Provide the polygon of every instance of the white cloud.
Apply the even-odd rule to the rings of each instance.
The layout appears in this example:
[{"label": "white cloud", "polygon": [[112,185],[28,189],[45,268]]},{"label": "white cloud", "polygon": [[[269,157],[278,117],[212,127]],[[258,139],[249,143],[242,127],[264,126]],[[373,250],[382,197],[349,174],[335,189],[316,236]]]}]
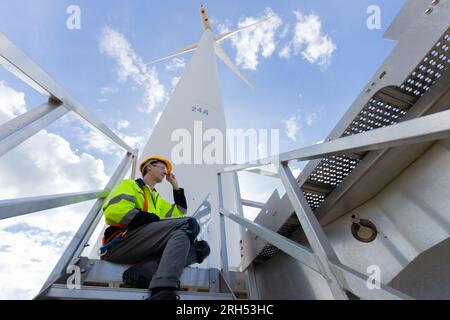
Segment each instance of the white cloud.
[{"label": "white cloud", "polygon": [[[36,294],[56,263],[63,250],[87,213],[93,202],[60,208],[0,221],[0,299],[30,299]],[[105,185],[108,179],[104,171],[103,162],[86,153],[78,154],[73,151],[68,141],[43,129],[35,135],[0,158],[0,181],[1,199],[10,199],[33,196],[85,191],[102,189]],[[9,120],[18,113],[27,111],[24,101],[24,94],[7,87],[3,81],[0,85],[0,122]]]},{"label": "white cloud", "polygon": [[186,64],[185,63],[184,58],[173,58],[170,62],[165,64],[165,66],[166,70],[170,71],[174,71],[180,69],[184,69]]},{"label": "white cloud", "polygon": [[[102,133],[83,121],[78,117],[70,117],[64,120],[71,123],[72,130],[77,140],[83,143],[82,147],[86,150],[93,152],[99,152],[109,156],[123,158],[125,150]],[[122,119],[115,123],[117,130],[113,129],[111,130],[128,145],[133,149],[137,149],[141,150],[143,148],[151,133],[151,130],[145,129],[139,134],[135,136],[122,133],[120,130],[125,128],[129,128],[130,122],[127,120]]]},{"label": "white cloud", "polygon": [[123,34],[109,27],[104,27],[99,44],[99,51],[113,58],[117,65],[117,73],[119,82],[125,82],[130,78],[133,82],[144,90],[143,107],[139,107],[139,111],[151,113],[158,104],[166,101],[167,99],[164,86],[159,81],[158,74],[155,67],[148,68],[141,57],[137,55],[129,42]]},{"label": "white cloud", "polygon": [[103,96],[107,94],[114,94],[119,92],[119,89],[117,87],[113,86],[108,86],[110,87],[106,86],[108,87],[102,87],[100,90],[101,95]]},{"label": "white cloud", "polygon": [[301,168],[293,168],[292,171],[293,176],[296,178],[298,178],[298,177],[300,174],[302,170]]},{"label": "white cloud", "polygon": [[118,130],[124,129],[129,127],[130,124],[129,121],[125,120],[122,119],[117,122],[117,126],[116,124]]},{"label": "white cloud", "polygon": [[12,88],[8,87],[4,81],[0,81],[0,111],[7,115],[9,117],[14,117],[26,112],[25,94],[17,91]]},{"label": "white cloud", "polygon": [[108,101],[108,100],[106,97],[106,96],[111,94],[115,94],[119,92],[119,90],[117,87],[113,86],[108,86],[104,87],[101,87],[100,89],[101,99],[100,97],[97,101],[100,103],[104,103]]},{"label": "white cloud", "polygon": [[99,131],[88,126],[83,123],[81,126],[74,129],[77,137],[80,141],[84,143],[83,147],[90,151],[102,152],[108,155],[114,155],[120,157],[123,153],[123,149]]},{"label": "white cloud", "polygon": [[179,81],[181,77],[173,77],[171,81],[172,88],[175,89],[175,88]]},{"label": "white cloud", "polygon": [[283,29],[283,30],[280,34],[280,38],[282,38],[282,39],[286,37],[288,35],[290,28],[289,24],[286,24]]},{"label": "white cloud", "polygon": [[[84,204],[46,211],[23,217],[15,218],[0,222],[0,235],[1,241],[4,246],[0,248],[0,299],[31,299],[36,296],[40,289],[59,259],[93,203],[89,202]],[[66,227],[70,222],[70,226]]]},{"label": "white cloud", "polygon": [[300,127],[299,119],[297,116],[293,116],[286,120],[281,121],[284,123],[287,135],[292,141],[297,142],[297,141],[299,137]]},{"label": "white cloud", "polygon": [[120,138],[132,148],[142,150],[144,146],[146,141],[148,140],[149,136],[145,135],[131,136],[119,133],[117,133]]},{"label": "white cloud", "polygon": [[307,126],[311,126],[315,123],[317,122],[318,118],[318,117],[317,113],[312,113],[306,116],[306,122]]},{"label": "white cloud", "polygon": [[[84,130],[79,127],[75,129],[76,133],[78,139],[84,143],[83,147],[88,150],[93,151],[104,153],[104,154],[117,157],[123,157],[124,153],[124,149],[123,149],[114,142],[97,130],[95,130],[85,125],[84,126]],[[145,134],[141,135],[133,136],[127,135],[115,130],[113,130],[114,133],[133,149],[141,149],[144,145],[148,138]]]},{"label": "white cloud", "polygon": [[[245,69],[256,70],[259,62],[258,60],[261,56],[265,58],[269,58],[275,50],[277,43],[276,45],[275,37],[277,29],[283,24],[282,19],[277,14],[273,12],[271,8],[267,7],[263,15],[256,17],[246,17],[239,20],[238,27],[243,27],[257,22],[272,16],[272,18],[254,27],[250,28],[235,35],[230,38],[232,46],[237,50],[236,55],[236,64]],[[221,32],[230,31],[222,26]]]},{"label": "white cloud", "polygon": [[280,55],[278,56],[285,59],[289,59],[291,56],[291,52],[292,50],[290,45],[285,45],[282,50],[280,50],[278,54]]},{"label": "white cloud", "polygon": [[333,53],[336,49],[336,46],[332,39],[322,31],[322,23],[319,16],[314,14],[306,15],[303,14],[299,11],[293,11],[297,19],[294,32],[294,37],[292,41],[292,45],[295,53],[300,54],[309,62],[321,66],[325,66],[330,64]]}]

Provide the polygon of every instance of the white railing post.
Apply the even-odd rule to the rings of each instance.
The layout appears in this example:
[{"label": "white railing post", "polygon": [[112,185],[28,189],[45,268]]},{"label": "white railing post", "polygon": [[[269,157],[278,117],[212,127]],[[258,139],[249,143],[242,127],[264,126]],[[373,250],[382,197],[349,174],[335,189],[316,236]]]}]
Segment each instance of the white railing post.
[{"label": "white railing post", "polygon": [[[254,270],[251,266],[244,271],[245,275],[246,286],[248,291],[248,295],[251,300],[258,300],[260,299],[255,277]],[[235,197],[237,214],[241,217],[244,217],[243,207],[242,206],[243,204],[241,196],[240,185],[237,171],[232,173],[233,180],[233,184],[235,188]],[[245,228],[240,224],[240,247],[242,251],[242,242],[243,236],[245,232]],[[241,255],[242,258],[242,252]]]},{"label": "white railing post", "polygon": [[222,271],[224,276],[229,283],[230,278],[229,275],[229,270],[228,257],[227,246],[226,231],[224,217],[220,212],[220,208],[224,207],[223,193],[222,180],[222,176],[219,172],[218,177],[218,187],[219,205],[219,210],[218,215],[219,213],[220,233],[221,253],[221,257]]}]

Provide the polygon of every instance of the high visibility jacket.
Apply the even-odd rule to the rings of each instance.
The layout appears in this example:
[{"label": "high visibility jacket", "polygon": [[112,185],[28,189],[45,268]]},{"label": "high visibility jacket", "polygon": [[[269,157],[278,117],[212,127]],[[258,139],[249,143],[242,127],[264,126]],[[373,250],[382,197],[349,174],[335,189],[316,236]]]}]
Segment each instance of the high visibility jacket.
[{"label": "high visibility jacket", "polygon": [[[174,190],[174,194],[175,204],[172,205],[160,196],[155,189],[151,191],[148,185],[145,184],[142,179],[134,180],[125,178],[107,198],[103,205],[105,220],[107,225],[121,224],[127,226],[134,221],[140,220],[147,215],[153,214],[157,215],[160,219],[164,219],[174,217],[181,217],[186,213],[187,207],[183,189]],[[146,194],[148,208],[144,211],[144,191]]]}]

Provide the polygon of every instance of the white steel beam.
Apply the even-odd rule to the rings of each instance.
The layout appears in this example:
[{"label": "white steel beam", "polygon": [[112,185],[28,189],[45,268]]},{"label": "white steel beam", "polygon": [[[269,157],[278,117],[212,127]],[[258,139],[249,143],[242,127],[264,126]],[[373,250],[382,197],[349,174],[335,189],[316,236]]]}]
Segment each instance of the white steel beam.
[{"label": "white steel beam", "polygon": [[[252,300],[259,300],[259,292],[258,292],[256,280],[253,268],[249,266],[244,272],[245,276],[245,280],[248,293],[248,297]],[[237,212],[240,217],[244,218],[243,203],[241,196],[240,186],[238,174],[235,171],[232,175],[233,179],[233,183],[235,187],[235,198],[236,208]],[[241,224],[240,229],[240,241],[242,246],[242,239],[245,232],[245,228]]]},{"label": "white steel beam", "polygon": [[[351,153],[382,149],[435,140],[445,139],[450,137],[450,110],[444,111],[403,122],[391,126],[380,128],[350,136],[345,137],[280,154],[279,157],[275,157],[259,160],[260,165],[265,165],[269,162],[274,164],[278,161],[284,162],[294,160],[303,161]],[[249,164],[236,165],[225,168],[222,172],[231,172],[244,170],[258,166],[253,163]]]},{"label": "white steel beam", "polygon": [[4,124],[0,128],[0,157],[23,142],[61,117],[65,115],[69,111],[64,106],[52,107],[45,104],[40,107],[35,111],[29,111],[29,113],[22,115]]},{"label": "white steel beam", "polygon": [[31,213],[73,204],[91,200],[94,199],[103,199],[109,194],[110,190],[99,190],[97,191],[93,191],[74,193],[69,193],[57,195],[53,195],[22,198],[23,199],[3,200],[0,201],[0,220],[23,215]]},{"label": "white steel beam", "polygon": [[33,61],[29,58],[7,38],[4,34],[0,32],[0,55],[6,64],[10,67],[6,68],[11,71],[20,78],[40,92],[50,96],[51,98],[64,103],[65,107],[81,116],[82,118],[95,127],[108,137],[130,153],[135,154],[136,152],[103,123],[91,114],[78,102],[73,98],[55,81]]},{"label": "white steel beam", "polygon": [[405,294],[386,285],[380,283],[379,288],[369,289],[367,283],[372,280],[364,275],[358,272],[351,268],[339,263],[335,263],[331,262],[330,265],[331,269],[336,273],[340,274],[343,278],[344,288],[362,299],[371,300],[413,300],[413,298]]},{"label": "white steel beam", "polygon": [[320,270],[317,265],[315,256],[308,248],[304,247],[297,243],[267,228],[255,223],[248,219],[239,216],[221,207],[220,213],[225,216],[259,236],[272,244],[289,255],[293,257],[303,264],[316,272],[320,273]]},{"label": "white steel beam", "polygon": [[[229,277],[229,268],[227,250],[227,243],[226,234],[225,223],[223,215],[220,215],[219,218],[220,227],[221,255],[222,271],[224,272],[224,276],[227,280],[231,279]],[[218,174],[218,180],[217,178],[218,184],[219,206],[221,209],[224,205],[223,195],[222,178],[221,174]]]},{"label": "white steel beam", "polygon": [[309,206],[290,169],[286,163],[281,163],[279,170],[279,174],[288,196],[292,204],[296,214],[303,229],[310,245],[314,253],[318,259],[320,272],[326,279],[334,297],[340,300],[349,299],[342,288],[342,284],[329,266],[329,261],[339,262],[338,258],[327,238],[323,230]]},{"label": "white steel beam", "polygon": [[48,102],[46,102],[37,107],[32,109],[27,112],[12,119],[0,125],[0,141],[4,139],[15,132],[22,129],[41,117],[50,112],[60,105],[56,104],[51,104]]},{"label": "white steel beam", "polygon": [[263,208],[265,205],[265,203],[258,202],[250,200],[244,199],[242,199],[242,205],[250,207],[259,208]]}]

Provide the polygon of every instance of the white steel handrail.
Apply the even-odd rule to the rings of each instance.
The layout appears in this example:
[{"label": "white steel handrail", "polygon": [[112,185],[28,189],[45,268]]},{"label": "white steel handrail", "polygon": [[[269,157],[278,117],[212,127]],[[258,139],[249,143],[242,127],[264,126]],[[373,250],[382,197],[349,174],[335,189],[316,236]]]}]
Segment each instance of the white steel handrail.
[{"label": "white steel handrail", "polygon": [[349,153],[353,153],[369,151],[401,146],[417,143],[442,139],[450,137],[450,110],[446,110],[386,127],[375,129],[357,134],[306,147],[280,154],[280,155],[260,160],[256,163],[249,163],[231,166],[224,168],[221,172],[234,172],[265,165],[270,163],[276,165],[280,162],[288,162],[293,160],[300,161],[310,160]]},{"label": "white steel handrail", "polygon": [[0,200],[0,220],[24,215],[36,212],[73,204],[88,201],[94,199],[101,199],[106,198],[110,191],[108,188],[104,190],[90,191],[84,192],[60,194],[61,195],[52,195],[33,197],[29,197],[18,199],[4,200]]}]

